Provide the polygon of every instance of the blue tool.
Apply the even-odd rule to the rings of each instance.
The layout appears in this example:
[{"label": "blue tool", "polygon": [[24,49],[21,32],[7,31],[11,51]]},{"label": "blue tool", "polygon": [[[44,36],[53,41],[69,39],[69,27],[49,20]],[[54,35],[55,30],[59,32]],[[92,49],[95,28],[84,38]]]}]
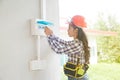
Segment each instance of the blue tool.
[{"label": "blue tool", "polygon": [[48,27],[53,26],[53,23],[48,21],[42,20],[38,20],[37,23],[39,28],[44,29],[44,28],[50,26]]}]

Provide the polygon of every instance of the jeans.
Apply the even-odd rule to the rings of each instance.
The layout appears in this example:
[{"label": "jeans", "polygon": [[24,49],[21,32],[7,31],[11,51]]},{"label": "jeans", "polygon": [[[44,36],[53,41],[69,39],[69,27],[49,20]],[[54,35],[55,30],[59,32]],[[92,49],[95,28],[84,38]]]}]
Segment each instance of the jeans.
[{"label": "jeans", "polygon": [[68,77],[68,80],[89,80],[88,77],[88,75],[86,74],[81,78],[77,79],[70,77]]}]

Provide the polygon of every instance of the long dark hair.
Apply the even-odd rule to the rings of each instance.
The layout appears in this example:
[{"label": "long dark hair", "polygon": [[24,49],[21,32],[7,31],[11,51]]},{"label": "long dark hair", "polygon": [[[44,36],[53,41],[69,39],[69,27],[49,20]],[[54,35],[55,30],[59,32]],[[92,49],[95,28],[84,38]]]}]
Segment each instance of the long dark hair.
[{"label": "long dark hair", "polygon": [[81,42],[82,40],[84,48],[85,54],[85,63],[88,64],[89,62],[90,54],[90,50],[88,44],[88,40],[86,35],[82,28],[76,26],[72,23],[73,24],[69,24],[75,29],[78,29],[78,37],[77,37]]},{"label": "long dark hair", "polygon": [[85,33],[82,28],[78,28],[78,39],[83,42],[85,54],[85,62],[88,63],[89,63],[90,51],[89,50],[88,41]]}]

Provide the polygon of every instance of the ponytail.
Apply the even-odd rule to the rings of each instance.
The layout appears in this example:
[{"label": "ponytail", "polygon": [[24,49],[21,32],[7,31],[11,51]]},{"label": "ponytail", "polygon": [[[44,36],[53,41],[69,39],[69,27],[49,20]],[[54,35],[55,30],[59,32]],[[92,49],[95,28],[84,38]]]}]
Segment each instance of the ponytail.
[{"label": "ponytail", "polygon": [[90,53],[89,49],[88,42],[86,35],[82,28],[78,28],[78,39],[83,42],[84,49],[85,53],[85,63],[88,64],[89,62]]}]

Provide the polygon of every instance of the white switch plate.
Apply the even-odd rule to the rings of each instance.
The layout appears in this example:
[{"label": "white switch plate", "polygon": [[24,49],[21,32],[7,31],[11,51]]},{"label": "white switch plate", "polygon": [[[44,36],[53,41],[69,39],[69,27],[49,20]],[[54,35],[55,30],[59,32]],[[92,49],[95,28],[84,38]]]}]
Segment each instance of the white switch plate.
[{"label": "white switch plate", "polygon": [[44,60],[34,60],[30,62],[30,70],[44,70],[46,67],[46,61]]}]

